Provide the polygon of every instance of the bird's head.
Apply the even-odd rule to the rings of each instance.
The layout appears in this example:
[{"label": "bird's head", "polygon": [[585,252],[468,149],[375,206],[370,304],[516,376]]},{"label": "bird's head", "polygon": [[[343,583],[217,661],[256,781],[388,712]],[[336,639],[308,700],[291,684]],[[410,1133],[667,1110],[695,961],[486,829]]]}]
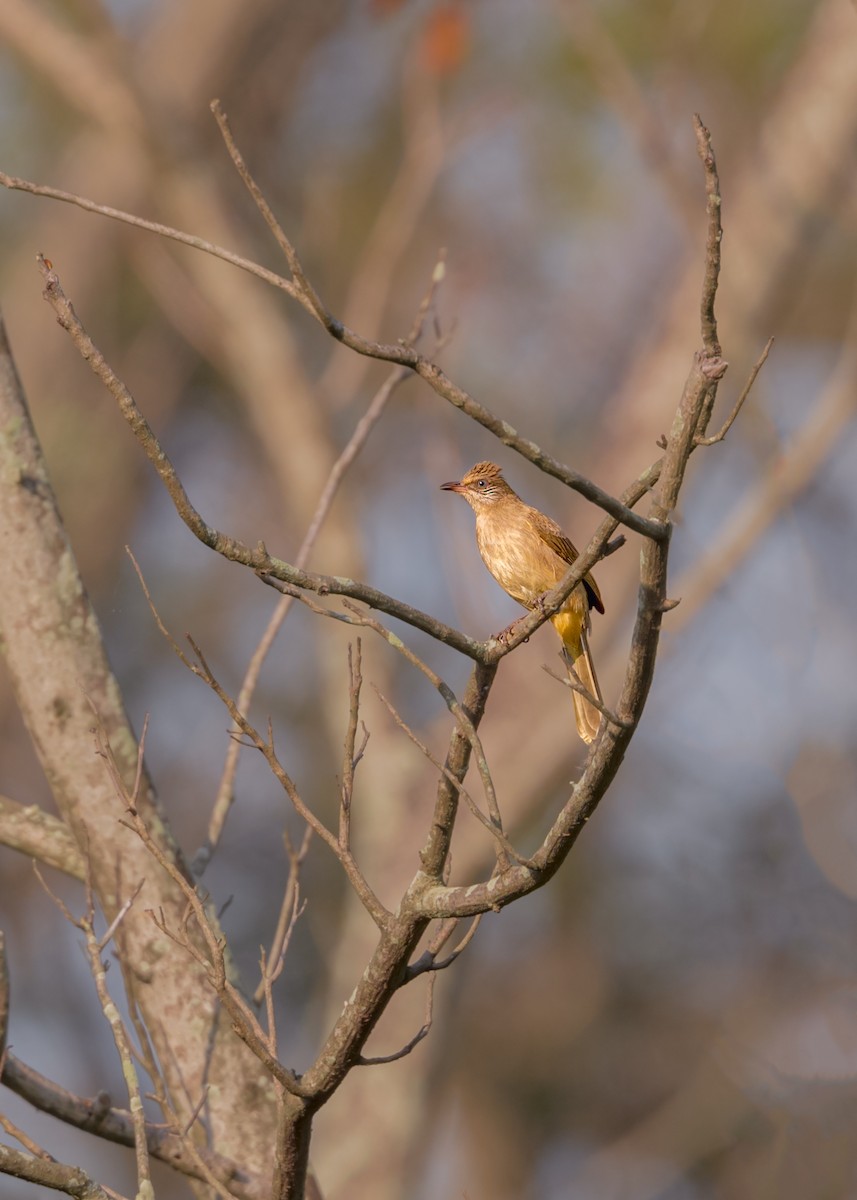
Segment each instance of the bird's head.
[{"label": "bird's head", "polygon": [[476,512],[483,511],[506,497],[515,496],[514,492],[504,479],[500,467],[492,462],[480,462],[471,468],[459,482],[448,482],[441,485],[441,489],[455,492],[463,496]]}]

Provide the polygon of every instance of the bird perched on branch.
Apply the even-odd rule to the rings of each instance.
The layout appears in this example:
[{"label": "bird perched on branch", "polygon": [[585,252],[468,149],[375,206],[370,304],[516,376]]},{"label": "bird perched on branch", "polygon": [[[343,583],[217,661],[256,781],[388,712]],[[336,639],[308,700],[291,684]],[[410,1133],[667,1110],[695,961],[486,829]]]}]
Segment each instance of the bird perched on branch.
[{"label": "bird perched on branch", "polygon": [[[475,511],[477,545],[483,561],[494,578],[509,595],[528,610],[538,608],[544,595],[561,581],[579,556],[576,548],[551,518],[523,502],[503,477],[500,467],[491,462],[480,462],[470,469],[459,482],[448,482],[441,485],[442,489],[461,494]],[[600,702],[601,697],[588,646],[591,607],[602,613],[604,609],[599,590],[591,574],[587,573],[562,606],[550,619],[563,643],[563,654],[573,683],[578,683]],[[585,743],[592,743],[598,731],[601,713],[580,691],[573,691],[573,701],[578,732]]]}]

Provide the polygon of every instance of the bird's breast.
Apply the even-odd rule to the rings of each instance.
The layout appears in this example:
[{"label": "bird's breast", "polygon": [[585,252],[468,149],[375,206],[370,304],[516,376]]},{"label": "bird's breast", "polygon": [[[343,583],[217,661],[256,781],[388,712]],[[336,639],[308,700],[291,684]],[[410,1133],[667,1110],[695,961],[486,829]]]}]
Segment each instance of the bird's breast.
[{"label": "bird's breast", "polygon": [[486,566],[495,579],[508,594],[526,608],[532,608],[540,596],[559,582],[567,568],[534,531],[524,525],[482,518],[477,520],[476,531],[478,548]]}]

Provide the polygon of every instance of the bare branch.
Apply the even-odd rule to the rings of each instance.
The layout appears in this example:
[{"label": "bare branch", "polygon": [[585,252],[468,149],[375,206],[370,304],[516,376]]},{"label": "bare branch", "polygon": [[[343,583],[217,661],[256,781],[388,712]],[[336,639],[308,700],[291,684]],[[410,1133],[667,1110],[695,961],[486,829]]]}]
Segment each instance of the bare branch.
[{"label": "bare branch", "polygon": [[[395,368],[376,392],[366,411],[357,424],[349,440],[332,467],[305,535],[295,559],[295,567],[301,571],[307,564],[321,528],[328,514],[345,474],[364,446],[370,434],[382,416],[395,389],[410,376],[407,368]],[[209,823],[208,837],[193,859],[193,868],[197,877],[203,873],[219,840],[234,797],[234,782],[240,751],[239,742],[231,740],[223,773]],[[244,712],[249,708],[262,666],[291,608],[293,597],[284,595],[277,605],[250,661],[237,698],[238,707]],[[424,318],[441,278],[437,268],[417,314],[411,336],[412,341],[419,337]]]},{"label": "bare branch", "polygon": [[297,813],[330,848],[340,861],[352,886],[370,914],[380,927],[391,916],[375,895],[356,863],[349,849],[341,847],[337,838],[304,803],[297,787],[278,759],[271,734],[265,739],[239,710],[235,702],[215,678],[200,649],[190,636],[188,640],[199,663],[192,663],[162,622],[135,559],[129,552],[154,619],[160,631],[186,667],[206,683],[225,706],[236,727],[263,756],[288,796]]},{"label": "bare branch", "polygon": [[32,864],[33,870],[40,885],[68,923],[79,928],[78,920],[74,918],[66,904],[49,886],[42,875],[39,868],[39,864],[34,860]]},{"label": "bare branch", "polygon": [[359,751],[355,748],[359,716],[360,695],[362,686],[362,652],[361,641],[358,637],[353,647],[349,643],[348,652],[349,686],[349,717],[344,746],[342,776],[340,788],[340,805],[338,839],[340,846],[344,849],[350,848],[351,834],[351,812],[355,772],[357,764],[362,756],[368,738],[367,734]]},{"label": "bare branch", "polygon": [[507,423],[499,420],[450,381],[437,366],[402,343],[394,347],[374,342],[351,331],[326,309],[306,276],[294,247],[285,235],[253,179],[236,145],[218,101],[214,101],[212,107],[234,163],[287,259],[298,293],[295,297],[324,327],[330,334],[361,355],[401,364],[416,372],[440,395],[543,470],[554,475],[639,533],[658,539],[663,531],[648,523],[584,477],[552,459],[533,443],[520,438]]},{"label": "bare branch", "polygon": [[[140,882],[131,897],[121,906],[102,939],[97,938],[94,927],[95,901],[91,874],[87,860],[86,882],[86,911],[82,917],[74,919],[61,899],[50,891],[34,862],[34,869],[42,885],[69,921],[84,934],[86,953],[102,1012],[110,1026],[128,1093],[130,1110],[132,1118],[139,1195],[146,1196],[152,1193],[144,1108],[131,1042],[118,1010],[109,992],[106,979],[106,969],[101,953],[129,911],[145,882]],[[145,736],[141,738],[139,751],[141,762]],[[134,787],[138,788],[141,776],[139,769]]]},{"label": "bare branch", "polygon": [[[264,1034],[250,1009],[227,975],[225,959],[225,939],[214,930],[206,912],[204,903],[194,886],[154,840],[148,828],[123,785],[109,745],[100,726],[96,734],[100,752],[106,763],[119,796],[127,806],[128,819],[125,823],[136,832],[146,849],[180,889],[187,902],[183,926],[178,933],[168,927],[162,914],[152,914],[153,920],[162,933],[183,947],[205,970],[211,984],[230,1016],[234,1030],[266,1067],[274,1079],[290,1094],[300,1097],[304,1092],[294,1075],[269,1053]],[[207,958],[190,937],[187,926],[192,915],[208,952]]]},{"label": "bare branch", "polygon": [[122,906],[102,942],[96,936],[94,926],[95,903],[91,879],[88,867],[86,881],[86,912],[82,917],[74,918],[63,901],[51,891],[34,861],[34,870],[41,885],[66,919],[84,934],[86,953],[99,1001],[104,1015],[110,1025],[128,1091],[133,1129],[139,1191],[142,1196],[151,1193],[151,1183],[146,1132],[146,1125],[141,1093],[130,1042],[122,1020],[107,987],[105,967],[101,957],[103,946],[130,908],[132,902],[143,886],[139,885],[131,900]]},{"label": "bare branch", "polygon": [[355,1060],[355,1066],[368,1066],[388,1064],[399,1060],[409,1055],[418,1044],[427,1036],[430,1031],[433,1019],[434,986],[436,982],[436,975],[430,975],[427,983],[425,1012],[422,1026],[412,1038],[401,1049],[388,1055],[368,1057],[360,1056]]},{"label": "bare branch", "polygon": [[[226,975],[224,959],[224,946],[211,928],[202,901],[192,886],[176,872],[187,897],[189,907],[208,947],[210,958],[205,960],[184,930],[177,932],[168,928],[161,917],[153,914],[153,919],[160,930],[177,942],[206,967],[209,979],[230,1016],[234,1030],[259,1059],[273,1077],[290,1094],[300,1098],[306,1094],[292,1072],[286,1068],[269,1052],[265,1035],[246,1003]],[[130,825],[166,871],[176,871],[172,864],[161,854],[137,812],[129,808]]]},{"label": "bare branch", "polygon": [[367,616],[346,600],[345,607],[353,614],[357,622],[373,630],[422,673],[439,693],[470,743],[479,770],[492,820],[502,835],[502,823],[493,782],[485,753],[475,727],[470,718],[448,684],[394,634],[373,618]]},{"label": "bare branch", "polygon": [[[384,344],[371,341],[349,330],[322,307],[315,292],[303,293],[298,285],[240,257],[195,237],[53,188],[43,186],[0,172],[0,185],[74,204],[85,209],[155,232],[216,256],[254,274],[291,295],[314,315],[332,336],[357,353],[404,367],[420,376],[439,395],[489,431],[504,444],[615,517],[619,523],[656,540],[664,536],[662,531],[582,475],[553,458],[532,441],[519,436],[516,430],[477,402],[449,379],[439,367],[406,343]],[[71,333],[84,357],[112,392],[113,387],[103,373],[104,361],[86,335],[88,354],[73,333],[76,316],[67,324],[69,314],[60,315],[62,304],[68,305],[55,276],[48,267],[46,295],[57,311],[60,324]],[[241,544],[208,528],[195,511],[189,510],[186,496],[180,514],[200,540],[237,561],[245,561],[226,551],[238,549]],[[160,473],[158,456],[146,451]],[[169,467],[169,461],[162,455],[160,464]],[[265,569],[262,563],[251,564],[260,569]],[[92,352],[96,353],[100,362],[96,363]],[[130,419],[120,399],[126,418]]]},{"label": "bare branch", "polygon": [[[440,883],[444,878],[458,804],[457,789],[443,777],[440,782],[428,837],[420,855],[423,868],[409,887],[394,918],[382,929],[378,944],[312,1066],[301,1080],[318,1104],[324,1103],[354,1064],[368,1037],[393,995],[407,981],[407,965],[429,922],[420,909],[420,897],[427,880]],[[496,668],[475,665],[462,698],[462,707],[476,730],[480,722]],[[465,777],[473,748],[457,722],[452,732],[445,765],[458,783]]]},{"label": "bare branch", "polygon": [[806,422],[782,450],[713,540],[701,558],[675,586],[682,596],[682,604],[674,624],[676,631],[685,628],[715,591],[729,578],[769,527],[810,483],[857,410],[857,308],[853,308],[841,356],[832,376]]},{"label": "bare branch", "polygon": [[0,1143],[0,1172],[44,1187],[63,1192],[77,1200],[121,1200],[116,1193],[95,1182],[80,1168],[57,1162],[52,1159],[38,1158]]},{"label": "bare branch", "polygon": [[[640,478],[633,491],[658,483],[652,498],[649,517],[667,530],[667,541],[645,540],[641,554],[641,578],[637,614],[623,687],[617,710],[620,725],[608,725],[591,748],[584,772],[540,847],[526,864],[517,864],[482,884],[449,888],[435,877],[416,878],[408,894],[415,912],[432,919],[471,915],[504,905],[546,883],[566,857],[613,778],[643,710],[653,674],[663,613],[670,607],[666,592],[668,548],[671,519],[697,435],[704,435],[717,383],[727,367],[719,354],[706,351],[696,352],[673,422],[664,457]],[[706,174],[706,190],[709,197],[709,232],[701,314],[703,342],[716,345],[714,305],[719,267],[719,206],[711,198],[716,192],[716,165],[707,132],[697,119],[697,134]]]},{"label": "bare branch", "polygon": [[[134,1146],[134,1128],[130,1112],[111,1107],[106,1092],[91,1100],[73,1094],[9,1054],[3,1066],[2,1083],[34,1107],[75,1127],[92,1133],[111,1142],[129,1147]],[[190,1149],[176,1130],[148,1124],[146,1129],[149,1154],[191,1178],[204,1178],[201,1170],[192,1160]],[[224,1180],[235,1194],[247,1200],[260,1200],[261,1194],[247,1175],[242,1173],[235,1163],[202,1147],[194,1148],[224,1187]]]},{"label": "bare branch", "polygon": [[53,1161],[52,1156],[17,1126],[4,1114],[0,1112],[0,1125],[8,1134],[22,1145],[27,1152],[38,1158]]},{"label": "bare branch", "polygon": [[449,781],[464,800],[472,814],[497,842],[497,858],[499,869],[505,869],[511,859],[518,862],[526,861],[514,848],[504,833],[499,811],[496,807],[490,819],[483,813],[461,781],[457,780],[445,765],[439,762],[389,700],[375,687],[375,691],[397,725],[436,769]]},{"label": "bare branch", "polygon": [[220,259],[254,275],[299,300],[295,285],[283,277],[229,250],[196,236],[93,201],[79,195],[19,178],[0,171],[0,185],[10,189],[22,191],[71,204],[85,210],[153,233],[188,246]]},{"label": "bare branch", "polygon": [[718,336],[714,305],[720,273],[722,233],[721,214],[722,199],[715,157],[711,146],[710,135],[698,114],[694,114],[693,121],[698,150],[704,169],[708,226],[706,244],[705,271],[700,308],[702,338],[707,357],[714,359],[720,358],[722,352]]},{"label": "bare branch", "polygon": [[436,972],[446,969],[460,956],[470,943],[474,937],[484,915],[484,912],[476,915],[463,938],[461,940],[445,959],[438,961],[436,959],[428,969]]},{"label": "bare branch", "polygon": [[114,936],[123,920],[142,890],[145,881],[142,879],[133,892],[124,903],[121,907],[103,935],[98,941],[97,946],[100,953],[107,946]]},{"label": "bare branch", "polygon": [[214,676],[199,647],[188,637],[200,665],[199,675],[219,698],[240,730],[261,753],[299,815],[330,848],[339,860],[354,890],[378,926],[384,925],[391,915],[378,899],[359,869],[350,850],[340,846],[338,838],[327,827],[305,804],[295,783],[283,767],[276,753],[271,735],[265,740],[238,709],[235,703]]},{"label": "bare branch", "polygon": [[544,663],[542,669],[552,678],[564,686],[585,696],[589,701],[609,722],[620,727],[626,727],[628,723],[622,719],[580,683],[575,671],[575,679],[570,678],[570,668],[568,668],[565,675],[556,672]]},{"label": "bare branch", "polygon": [[210,106],[217,122],[231,158],[257,207],[265,220],[287,260],[293,279],[293,288],[290,292],[303,306],[324,325],[327,315],[326,310],[302,268],[297,252],[285,234],[251,174],[232,136],[227,116],[222,110],[219,99],[214,99]]},{"label": "bare branch", "polygon": [[407,975],[409,981],[426,972],[436,972],[446,969],[462,954],[474,937],[485,913],[479,913],[472,920],[465,935],[445,959],[438,961],[437,954],[459,925],[460,920],[455,918],[442,922],[437,936],[433,939],[428,948],[415,962],[409,965]]},{"label": "bare branch", "polygon": [[696,446],[709,446],[723,441],[740,412],[749,394],[762,367],[766,361],[775,339],[771,337],[751,370],[746,383],[739,396],[731,412],[719,431],[714,435],[707,437],[696,436],[695,442]]},{"label": "bare branch", "polygon": [[[88,902],[86,918],[78,924],[84,933],[88,960],[102,1010],[110,1026],[122,1067],[122,1071],[128,1093],[130,1110],[134,1131],[135,1155],[139,1195],[153,1197],[147,1139],[145,1115],[139,1081],[131,1050],[131,1043],[124,1025],[107,987],[106,969],[101,956],[102,945],[96,936],[93,923],[93,906],[91,883],[87,881]],[[110,929],[115,927],[130,907],[130,900],[120,911]]]},{"label": "bare branch", "polygon": [[70,829],[64,822],[34,805],[24,805],[0,794],[0,843],[36,859],[45,865],[61,870],[73,878],[83,881],[85,874],[83,857]]},{"label": "bare branch", "polygon": [[37,256],[46,283],[44,295],[56,312],[59,324],[68,331],[78,350],[117,401],[121,411],[164,484],[181,519],[201,542],[226,558],[258,571],[265,582],[271,583],[269,577],[321,594],[341,594],[366,603],[408,623],[476,660],[484,654],[484,645],[437,620],[369,586],[349,579],[308,573],[269,555],[263,543],[252,549],[240,541],[209,526],[191,503],[172,464],[130,393],[89,337],[62,289],[58,276],[44,256]]},{"label": "bare branch", "polygon": [[284,837],[284,841],[289,862],[289,874],[271,947],[267,957],[267,963],[275,966],[269,971],[263,971],[262,978],[254,994],[254,1001],[258,1006],[266,996],[266,990],[278,977],[282,970],[292,931],[298,918],[303,911],[305,904],[298,907],[299,897],[299,877],[300,867],[307,853],[313,830],[307,825],[300,847],[296,850],[286,830]]},{"label": "bare branch", "polygon": [[0,929],[0,1078],[1,1078],[6,1055],[9,1012],[9,987],[8,964],[5,949],[5,933]]},{"label": "bare branch", "polygon": [[381,699],[389,707],[394,718],[438,768],[457,791],[462,791],[476,816],[497,838],[502,850],[520,862],[520,857],[505,837],[493,782],[485,753],[473,723],[452,690],[435,672],[394,634],[380,623],[345,601],[349,613],[341,613],[317,604],[297,589],[292,589],[286,584],[279,583],[274,585],[287,594],[292,595],[316,614],[354,625],[370,628],[426,676],[440,694],[472,748],[482,780],[492,821],[487,820],[446,767],[436,763],[428,751],[382,695]]}]

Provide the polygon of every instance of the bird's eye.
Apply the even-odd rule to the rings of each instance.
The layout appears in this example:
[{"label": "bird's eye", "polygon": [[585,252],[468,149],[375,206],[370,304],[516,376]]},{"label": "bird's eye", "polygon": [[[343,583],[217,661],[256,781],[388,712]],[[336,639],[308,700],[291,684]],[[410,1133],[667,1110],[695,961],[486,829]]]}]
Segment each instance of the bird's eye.
[{"label": "bird's eye", "polygon": [[479,479],[477,482],[477,486],[481,488],[484,488],[487,482],[483,479]]}]

